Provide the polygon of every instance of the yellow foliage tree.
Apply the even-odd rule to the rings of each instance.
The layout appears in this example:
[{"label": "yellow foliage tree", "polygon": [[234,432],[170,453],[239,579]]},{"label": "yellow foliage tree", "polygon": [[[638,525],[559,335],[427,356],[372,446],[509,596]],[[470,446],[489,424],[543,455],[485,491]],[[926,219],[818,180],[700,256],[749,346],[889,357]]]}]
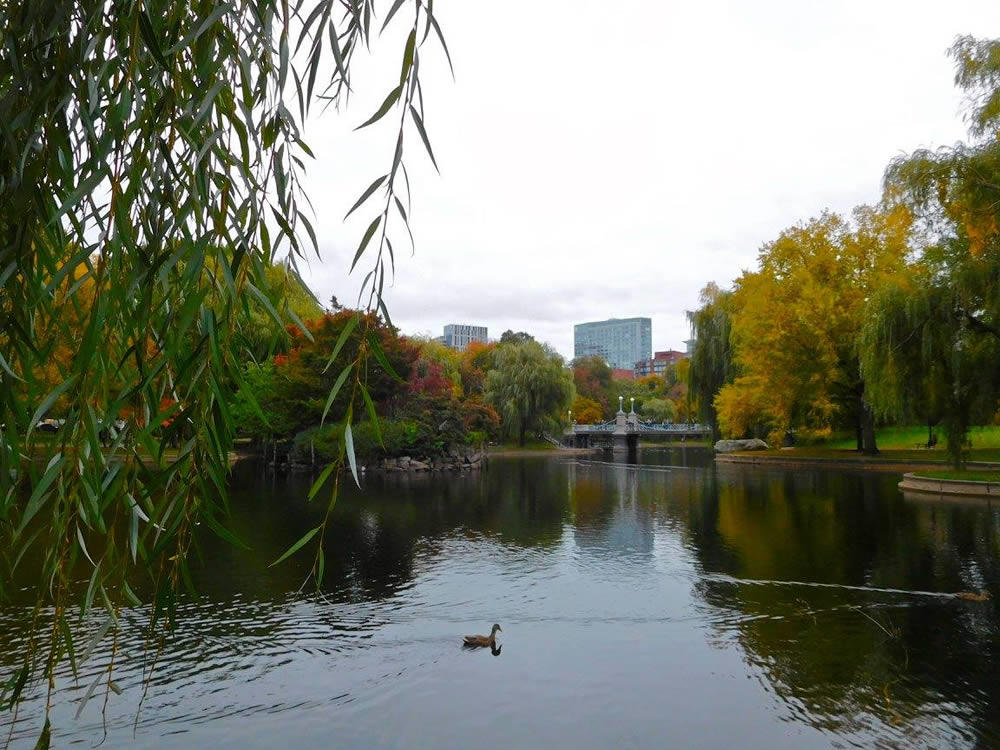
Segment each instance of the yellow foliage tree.
[{"label": "yellow foliage tree", "polygon": [[593,399],[587,398],[579,395],[574,401],[572,406],[573,418],[578,424],[594,424],[602,421],[602,412],[601,405]]},{"label": "yellow foliage tree", "polygon": [[857,343],[867,299],[888,280],[904,273],[912,222],[907,209],[863,206],[855,209],[852,223],[831,212],[787,230],[761,250],[758,270],[746,272],[736,281],[732,335],[735,363],[742,376],[723,388],[714,401],[724,433],[734,435],[765,427],[774,439],[791,428],[827,429],[838,412],[857,426],[860,448],[875,452],[874,427],[859,369]]}]

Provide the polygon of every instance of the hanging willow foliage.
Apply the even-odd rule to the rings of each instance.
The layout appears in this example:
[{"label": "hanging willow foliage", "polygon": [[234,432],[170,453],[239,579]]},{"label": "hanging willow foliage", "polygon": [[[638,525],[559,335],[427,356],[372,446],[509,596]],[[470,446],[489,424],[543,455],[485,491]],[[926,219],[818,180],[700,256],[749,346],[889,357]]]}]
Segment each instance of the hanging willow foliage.
[{"label": "hanging willow foliage", "polygon": [[[104,620],[90,639],[117,639],[120,609],[151,598],[150,642],[156,644],[173,619],[178,592],[188,578],[186,554],[198,523],[238,545],[225,525],[228,458],[235,428],[227,404],[241,380],[237,333],[253,310],[266,310],[277,329],[302,322],[265,281],[264,271],[280,256],[296,261],[317,248],[316,234],[303,208],[302,175],[311,153],[301,132],[313,104],[340,105],[350,93],[352,61],[392,21],[409,24],[398,81],[362,128],[398,112],[398,132],[387,168],[362,194],[351,213],[378,202],[352,262],[370,267],[361,288],[369,308],[388,318],[381,292],[393,259],[392,230],[408,229],[404,137],[418,137],[433,162],[424,122],[419,72],[421,51],[429,39],[447,49],[430,0],[395,0],[378,14],[373,0],[16,0],[0,9],[0,496],[0,595],[7,594],[16,568],[28,558],[37,563],[38,599],[25,660],[1,686],[5,708],[16,709],[29,687],[47,682],[50,698],[57,667],[67,661],[75,674],[81,660],[79,613],[101,608]],[[345,367],[334,389],[350,388],[351,402],[370,406],[364,381],[367,368],[389,365],[370,335],[357,358]],[[114,690],[112,661],[100,670],[86,696]],[[55,434],[41,434],[45,418],[58,413],[66,420]],[[355,470],[350,428],[352,406],[347,415],[346,461]],[[294,546],[291,553],[325,531],[325,523]],[[90,574],[86,587],[75,582],[82,567]],[[321,551],[313,570],[322,576]]]}]

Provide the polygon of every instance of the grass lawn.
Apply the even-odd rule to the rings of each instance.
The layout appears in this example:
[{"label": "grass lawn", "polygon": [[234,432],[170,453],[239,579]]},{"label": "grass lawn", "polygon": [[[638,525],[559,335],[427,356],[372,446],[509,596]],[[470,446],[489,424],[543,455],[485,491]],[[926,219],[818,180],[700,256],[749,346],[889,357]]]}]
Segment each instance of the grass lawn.
[{"label": "grass lawn", "polygon": [[1000,471],[977,471],[973,470],[965,471],[956,471],[935,470],[931,471],[923,471],[915,472],[916,476],[925,478],[951,480],[957,480],[987,482],[1000,482]]},{"label": "grass lawn", "polygon": [[[942,429],[935,428],[939,443],[932,449],[922,448],[928,440],[928,431],[926,426],[892,426],[876,429],[876,440],[880,450],[921,450],[925,453],[943,453],[946,438]],[[1000,426],[996,425],[971,427],[969,435],[972,443],[972,450],[994,450],[1000,452]],[[856,439],[853,434],[847,435],[836,434],[828,441],[816,447],[845,450],[853,450],[856,446]]]}]

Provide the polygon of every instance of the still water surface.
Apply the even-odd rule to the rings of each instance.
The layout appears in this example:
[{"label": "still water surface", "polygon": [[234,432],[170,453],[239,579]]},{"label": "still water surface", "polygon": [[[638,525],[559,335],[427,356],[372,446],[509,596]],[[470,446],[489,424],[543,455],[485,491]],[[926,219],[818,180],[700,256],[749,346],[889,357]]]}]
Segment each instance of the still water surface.
[{"label": "still water surface", "polygon": [[[636,466],[581,458],[495,459],[482,475],[371,477],[339,501],[325,550],[327,574],[322,594],[299,589],[311,562],[305,553],[274,569],[267,565],[316,522],[320,510],[304,502],[309,478],[271,478],[252,465],[238,465],[233,482],[233,527],[253,548],[249,553],[206,537],[194,580],[200,596],[181,606],[179,628],[158,666],[134,728],[141,691],[141,631],[147,612],[126,612],[121,689],[107,704],[105,747],[212,748],[661,748],[988,747],[1000,745],[1000,679],[997,673],[1000,515],[994,507],[905,499],[895,487],[899,475],[715,466],[705,451],[644,449]],[[100,699],[73,717],[89,678],[76,685],[66,680],[54,704],[54,747],[94,746],[104,738]],[[26,607],[17,602],[0,608],[0,659],[7,674],[22,647]],[[461,649],[461,635],[488,631],[494,621],[502,625],[500,654]],[[14,747],[29,746],[37,734],[38,703],[27,704],[16,723]],[[955,598],[953,592],[986,589],[994,598],[978,603]]]}]

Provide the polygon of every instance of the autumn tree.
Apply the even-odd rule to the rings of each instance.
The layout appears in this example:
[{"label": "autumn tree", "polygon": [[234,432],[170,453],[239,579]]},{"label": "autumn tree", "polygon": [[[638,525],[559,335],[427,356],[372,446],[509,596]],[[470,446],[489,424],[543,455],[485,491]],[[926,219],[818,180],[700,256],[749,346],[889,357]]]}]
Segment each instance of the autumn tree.
[{"label": "autumn tree", "polygon": [[698,405],[691,392],[688,384],[690,379],[690,358],[686,357],[667,367],[664,378],[667,389],[666,397],[673,402],[677,411],[677,418],[682,421],[694,421],[699,411]]},{"label": "autumn tree", "polygon": [[[353,310],[343,310],[338,313],[328,313],[304,323],[305,331],[291,326],[288,333],[290,344],[286,353],[277,354],[272,360],[249,367],[244,388],[237,392],[235,413],[239,419],[237,427],[242,434],[258,438],[287,438],[302,430],[337,418],[345,412],[350,396],[342,387],[331,401],[329,395],[365,342],[377,341],[389,369],[377,361],[371,362],[364,376],[370,400],[381,409],[388,410],[404,390],[404,383],[416,369],[422,354],[419,346],[399,337],[396,331],[373,314],[363,315]],[[437,371],[449,389],[454,388],[454,382]],[[339,341],[341,346],[335,358],[330,358]],[[258,404],[262,412],[259,417],[252,401]]]},{"label": "autumn tree", "polygon": [[611,405],[613,401],[617,405],[616,396],[612,396],[612,370],[604,359],[595,355],[575,358],[572,362],[572,367],[574,383],[577,393],[581,396],[590,399],[599,404],[603,415],[608,418],[612,413]]},{"label": "autumn tree", "polygon": [[410,342],[419,347],[419,356],[416,365],[418,369],[424,366],[424,363],[434,363],[443,377],[450,383],[453,394],[458,398],[463,394],[462,371],[461,365],[462,357],[461,353],[434,339],[421,339],[411,338]]},{"label": "autumn tree", "polygon": [[668,388],[666,380],[659,375],[651,374],[639,378],[635,381],[636,387],[651,395],[664,395]]},{"label": "autumn tree", "polygon": [[603,421],[603,411],[601,405],[592,399],[579,394],[572,403],[572,416],[574,421],[580,424],[595,424]]},{"label": "autumn tree", "polygon": [[[873,411],[867,400],[857,352],[857,340],[864,318],[866,300],[889,280],[903,274],[911,226],[910,213],[902,206],[873,208],[864,206],[854,210],[853,224],[830,212],[787,230],[761,250],[758,270],[744,273],[737,281],[733,295],[731,343],[739,376],[716,397],[715,406],[731,431],[751,420],[769,425],[772,436],[779,437],[789,429],[828,430],[839,415],[857,428],[859,451],[876,452]],[[762,410],[751,417],[747,410],[752,404]]]},{"label": "autumn tree", "polygon": [[459,364],[460,374],[463,392],[468,396],[482,396],[485,391],[485,384],[486,374],[493,366],[494,353],[498,344],[472,341],[461,354]]}]

